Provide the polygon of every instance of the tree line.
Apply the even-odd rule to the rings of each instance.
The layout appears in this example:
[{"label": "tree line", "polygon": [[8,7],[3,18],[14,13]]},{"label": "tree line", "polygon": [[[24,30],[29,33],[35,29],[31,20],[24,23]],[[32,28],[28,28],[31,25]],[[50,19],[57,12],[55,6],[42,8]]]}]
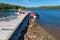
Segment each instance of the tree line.
[{"label": "tree line", "polygon": [[39,9],[60,9],[60,6],[39,6],[41,7],[36,7]]},{"label": "tree line", "polygon": [[22,9],[27,9],[23,6],[19,6],[7,4],[4,3],[0,3],[0,10],[4,10],[11,9],[17,9],[21,8]]}]

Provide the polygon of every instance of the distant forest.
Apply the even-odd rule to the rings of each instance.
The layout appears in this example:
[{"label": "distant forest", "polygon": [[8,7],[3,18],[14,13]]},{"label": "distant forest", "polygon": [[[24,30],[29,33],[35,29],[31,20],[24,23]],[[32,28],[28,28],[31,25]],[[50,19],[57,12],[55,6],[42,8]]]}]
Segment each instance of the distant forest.
[{"label": "distant forest", "polygon": [[[0,3],[0,10],[4,10],[15,9],[21,9],[19,8],[23,9],[25,9],[27,8],[23,6],[12,5],[10,4]],[[42,6],[38,7],[32,7],[26,9],[29,9],[60,9],[60,6]]]},{"label": "distant forest", "polygon": [[23,6],[12,5],[3,3],[0,3],[0,10],[4,10],[13,9],[17,9],[21,8],[22,9],[27,9]]},{"label": "distant forest", "polygon": [[39,9],[60,9],[60,6],[39,6],[41,7],[36,7]]},{"label": "distant forest", "polygon": [[42,6],[38,7],[31,7],[27,9],[60,9],[60,6]]}]

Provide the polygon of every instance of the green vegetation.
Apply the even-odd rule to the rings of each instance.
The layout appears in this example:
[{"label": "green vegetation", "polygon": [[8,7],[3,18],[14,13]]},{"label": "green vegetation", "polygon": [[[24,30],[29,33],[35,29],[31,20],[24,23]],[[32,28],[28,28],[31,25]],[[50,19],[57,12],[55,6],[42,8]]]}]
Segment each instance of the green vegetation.
[{"label": "green vegetation", "polygon": [[11,9],[9,10],[13,9],[17,9],[21,8],[22,9],[27,9],[25,7],[21,6],[12,5],[3,3],[0,3],[0,10],[7,10]]},{"label": "green vegetation", "polygon": [[60,6],[39,6],[41,7],[36,7],[39,9],[60,9]]},{"label": "green vegetation", "polygon": [[[25,9],[27,8],[23,6],[12,5],[10,4],[0,3],[0,11],[5,10],[12,10],[21,9]],[[38,7],[32,7],[26,9],[59,9],[60,9],[60,6],[42,6]]]},{"label": "green vegetation", "polygon": [[60,6],[42,6],[38,7],[31,7],[27,9],[60,9]]}]

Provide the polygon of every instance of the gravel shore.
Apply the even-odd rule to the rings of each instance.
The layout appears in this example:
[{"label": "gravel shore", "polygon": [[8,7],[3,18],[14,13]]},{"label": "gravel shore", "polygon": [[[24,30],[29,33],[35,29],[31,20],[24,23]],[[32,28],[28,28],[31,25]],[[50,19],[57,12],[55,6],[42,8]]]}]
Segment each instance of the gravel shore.
[{"label": "gravel shore", "polygon": [[54,36],[53,38],[53,35],[52,35],[47,31],[39,25],[36,23],[34,19],[31,19],[29,23],[28,29],[26,34],[24,36],[24,40],[56,40]]}]

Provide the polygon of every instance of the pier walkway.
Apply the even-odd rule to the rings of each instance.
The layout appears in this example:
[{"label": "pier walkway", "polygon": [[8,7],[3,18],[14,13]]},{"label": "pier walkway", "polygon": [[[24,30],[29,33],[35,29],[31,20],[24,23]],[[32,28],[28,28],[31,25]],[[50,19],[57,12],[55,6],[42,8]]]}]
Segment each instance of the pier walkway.
[{"label": "pier walkway", "polygon": [[[0,21],[0,40],[9,40],[9,38],[12,39],[10,38],[17,29],[17,28],[21,26],[18,26],[21,24],[24,19],[28,14],[29,12],[24,13],[26,14],[20,14],[19,17],[18,15],[16,19],[14,19],[7,21],[6,20]],[[13,39],[16,40],[18,39]]]}]

